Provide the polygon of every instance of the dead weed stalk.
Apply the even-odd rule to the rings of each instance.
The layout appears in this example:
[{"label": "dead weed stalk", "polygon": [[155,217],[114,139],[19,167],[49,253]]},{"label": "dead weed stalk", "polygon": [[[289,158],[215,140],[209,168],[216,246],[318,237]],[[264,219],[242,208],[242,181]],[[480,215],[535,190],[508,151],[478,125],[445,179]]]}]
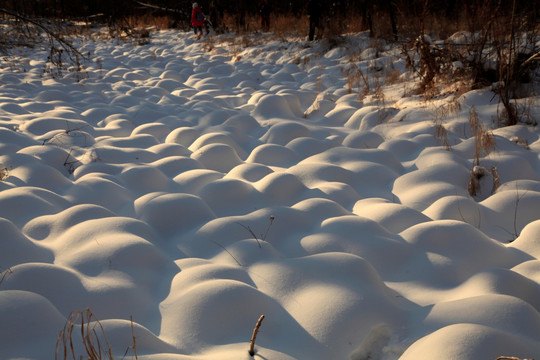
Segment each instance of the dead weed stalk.
[{"label": "dead weed stalk", "polygon": [[[73,311],[69,316],[57,339],[56,347],[55,360],[77,360],[81,359],[92,360],[114,360],[113,351],[107,339],[104,328],[101,323],[88,307],[84,310],[80,311]],[[123,358],[128,354],[131,349],[135,360],[138,359],[136,348],[136,339],[134,333],[133,319],[131,322],[133,345],[127,348]],[[81,351],[81,345],[84,355],[78,355],[78,351]]]},{"label": "dead weed stalk", "polygon": [[10,269],[12,268],[8,268],[4,270],[1,270],[4,268],[0,267],[0,285],[4,281],[6,277],[12,274],[14,272]]},{"label": "dead weed stalk", "polygon": [[479,166],[480,162],[480,156],[489,154],[491,150],[495,149],[496,145],[495,139],[492,132],[485,129],[484,128],[479,119],[478,113],[476,111],[475,107],[473,106],[470,111],[469,116],[469,124],[471,129],[472,129],[475,140],[475,153],[474,157],[473,166]]},{"label": "dead weed stalk", "polygon": [[255,354],[254,346],[255,344],[256,338],[263,320],[265,317],[265,315],[261,315],[258,320],[252,334],[251,340],[250,341],[249,354],[252,358]]},{"label": "dead weed stalk", "polygon": [[266,229],[265,233],[261,234],[259,239],[250,227],[243,224],[239,223],[238,224],[247,230],[257,242],[260,248],[261,246],[260,240],[261,241],[266,241],[267,236],[270,229],[275,219],[275,217],[274,216],[270,216],[269,220],[270,220],[268,227]]}]

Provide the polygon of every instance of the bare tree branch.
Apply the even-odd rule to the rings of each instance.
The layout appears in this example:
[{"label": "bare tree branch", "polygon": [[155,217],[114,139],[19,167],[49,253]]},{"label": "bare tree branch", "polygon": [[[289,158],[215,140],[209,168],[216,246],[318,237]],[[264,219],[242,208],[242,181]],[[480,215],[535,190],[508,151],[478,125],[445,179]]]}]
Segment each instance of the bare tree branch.
[{"label": "bare tree branch", "polygon": [[63,38],[59,35],[55,33],[48,27],[33,19],[15,12],[8,10],[4,8],[0,8],[0,12],[13,17],[19,20],[33,25],[44,31],[47,35],[51,43],[56,42],[69,54],[74,54],[83,58],[87,57],[84,55],[69,42]]}]

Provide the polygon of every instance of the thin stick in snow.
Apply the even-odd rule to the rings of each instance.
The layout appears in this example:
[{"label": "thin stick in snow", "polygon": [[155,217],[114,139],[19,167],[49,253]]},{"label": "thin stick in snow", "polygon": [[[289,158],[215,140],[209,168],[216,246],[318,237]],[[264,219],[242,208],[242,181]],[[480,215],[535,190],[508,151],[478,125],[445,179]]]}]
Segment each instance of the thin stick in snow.
[{"label": "thin stick in snow", "polygon": [[249,355],[253,357],[255,353],[254,348],[256,337],[257,335],[262,322],[265,317],[265,315],[261,315],[257,322],[252,334],[251,341],[250,339]]}]

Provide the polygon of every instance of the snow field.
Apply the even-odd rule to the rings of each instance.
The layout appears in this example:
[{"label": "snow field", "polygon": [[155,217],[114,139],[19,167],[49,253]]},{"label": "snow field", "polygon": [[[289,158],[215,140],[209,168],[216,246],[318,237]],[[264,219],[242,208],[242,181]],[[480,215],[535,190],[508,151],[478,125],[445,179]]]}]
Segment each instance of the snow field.
[{"label": "snow field", "polygon": [[[531,357],[540,353],[540,272],[538,231],[540,226],[540,143],[537,129],[528,125],[494,130],[496,149],[481,156],[480,165],[488,169],[496,165],[501,186],[491,195],[492,179],[485,180],[477,199],[470,196],[467,189],[476,148],[467,120],[472,105],[488,124],[498,105],[490,90],[471,91],[459,99],[463,108],[446,123],[451,149],[446,149],[435,136],[435,124],[428,104],[404,97],[396,87],[388,87],[386,108],[370,96],[363,100],[347,91],[347,79],[342,70],[349,58],[346,46],[324,52],[316,45],[271,41],[244,50],[239,61],[232,61],[225,43],[206,53],[188,34],[161,30],[144,46],[111,42],[83,44],[82,51],[90,51],[101,65],[89,63],[86,78],[77,83],[68,72],[62,79],[40,77],[42,53],[32,52],[18,70],[0,69],[0,168],[5,168],[8,176],[0,182],[0,271],[0,358],[52,359],[58,334],[72,311],[90,308],[101,322],[116,357],[121,358],[135,333],[138,359],[249,359],[248,342],[258,317],[266,315],[256,342],[256,359],[492,359],[504,355]],[[356,34],[347,45],[374,57],[365,34]],[[306,64],[294,64],[299,54],[312,60]]]}]

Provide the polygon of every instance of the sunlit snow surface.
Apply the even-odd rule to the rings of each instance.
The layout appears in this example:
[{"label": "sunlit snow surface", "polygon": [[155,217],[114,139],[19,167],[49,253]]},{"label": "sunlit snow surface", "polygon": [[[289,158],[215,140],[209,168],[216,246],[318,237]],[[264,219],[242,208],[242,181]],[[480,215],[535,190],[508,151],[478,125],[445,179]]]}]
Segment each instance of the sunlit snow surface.
[{"label": "sunlit snow surface", "polygon": [[[449,98],[423,101],[421,97],[402,96],[415,85],[408,81],[386,86],[385,68],[405,74],[405,64],[390,47],[374,51],[365,33],[353,36],[341,47],[326,51],[323,44],[269,39],[242,50],[217,40],[209,50],[187,33],[164,31],[153,34],[149,45],[89,41],[80,48],[93,56],[81,81],[68,72],[56,80],[42,74],[46,53],[34,50],[0,72],[0,220],[0,359],[54,359],[58,334],[72,311],[89,308],[101,322],[116,359],[121,358],[136,337],[137,359],[247,359],[252,330],[260,315],[266,315],[256,341],[256,359],[282,360],[379,359],[494,359],[499,356],[535,357],[540,355],[540,143],[536,127],[523,125],[493,130],[497,148],[480,157],[480,167],[497,168],[500,186],[492,196],[492,173],[482,179],[476,199],[469,195],[468,184],[475,156],[475,142],[468,118],[473,107],[488,128],[497,115],[497,98],[486,88],[459,97],[459,109],[442,118],[438,114]],[[356,88],[350,94],[347,73],[352,61],[383,86],[384,96],[360,98]],[[441,121],[447,131],[447,145],[435,135]],[[538,101],[528,101],[531,117],[539,115]]]}]

